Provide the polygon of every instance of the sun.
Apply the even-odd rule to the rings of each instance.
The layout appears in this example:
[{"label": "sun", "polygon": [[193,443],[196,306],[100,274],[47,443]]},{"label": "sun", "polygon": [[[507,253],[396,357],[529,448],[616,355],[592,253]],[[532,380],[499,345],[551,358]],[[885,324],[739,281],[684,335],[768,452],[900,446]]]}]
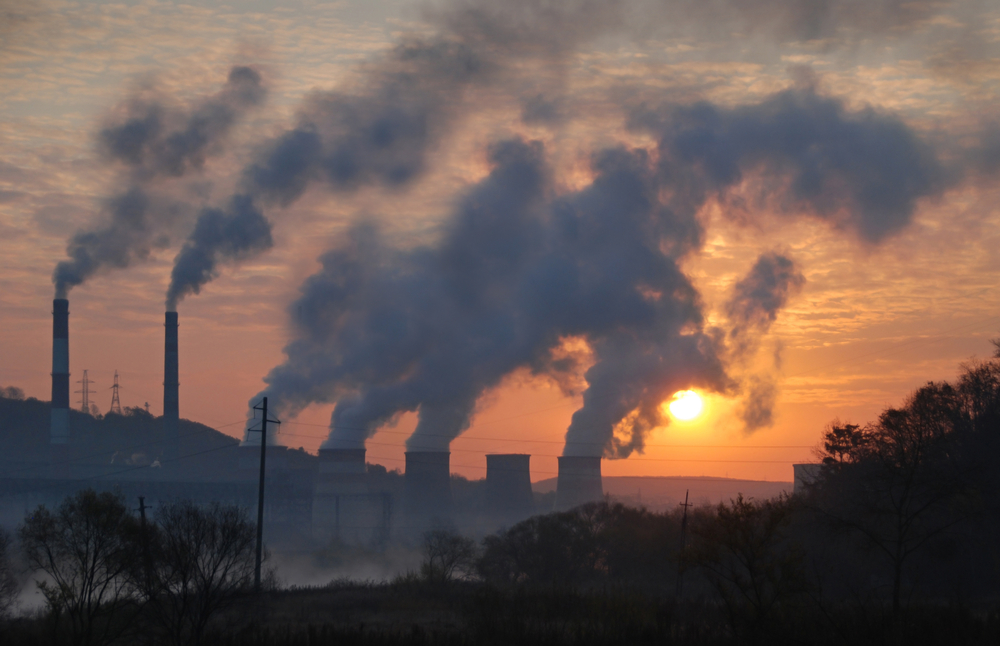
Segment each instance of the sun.
[{"label": "sun", "polygon": [[679,420],[684,421],[689,421],[694,419],[700,415],[703,409],[703,403],[701,398],[694,390],[684,390],[674,394],[674,399],[669,404],[669,409],[672,415]]}]

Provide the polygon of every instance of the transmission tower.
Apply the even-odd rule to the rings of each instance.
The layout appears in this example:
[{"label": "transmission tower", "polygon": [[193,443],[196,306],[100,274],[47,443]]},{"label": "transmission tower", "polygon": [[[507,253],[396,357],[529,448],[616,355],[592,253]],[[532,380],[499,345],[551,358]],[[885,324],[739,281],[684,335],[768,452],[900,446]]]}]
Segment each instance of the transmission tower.
[{"label": "transmission tower", "polygon": [[81,404],[81,411],[88,414],[91,414],[90,405],[90,387],[94,382],[90,381],[88,375],[88,371],[85,369],[81,380],[77,381],[82,387],[80,391],[73,391],[77,394],[81,394],[81,400],[77,401]]},{"label": "transmission tower", "polygon": [[119,377],[117,369],[114,374],[114,383],[111,388],[113,391],[111,405],[109,412],[121,415],[122,413],[119,397]]}]

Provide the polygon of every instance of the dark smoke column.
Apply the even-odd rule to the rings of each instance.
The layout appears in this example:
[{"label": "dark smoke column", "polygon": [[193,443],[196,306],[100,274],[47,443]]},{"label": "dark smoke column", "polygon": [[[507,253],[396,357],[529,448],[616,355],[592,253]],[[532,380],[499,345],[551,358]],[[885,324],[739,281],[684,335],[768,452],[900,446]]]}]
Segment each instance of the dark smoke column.
[{"label": "dark smoke column", "polygon": [[53,355],[50,429],[50,443],[54,445],[62,445],[69,443],[69,362],[68,339],[68,299],[58,298],[53,300]]},{"label": "dark smoke column", "polygon": [[179,433],[179,378],[178,355],[178,312],[168,311],[165,315],[165,352],[163,414],[163,459],[176,459],[178,455]]}]

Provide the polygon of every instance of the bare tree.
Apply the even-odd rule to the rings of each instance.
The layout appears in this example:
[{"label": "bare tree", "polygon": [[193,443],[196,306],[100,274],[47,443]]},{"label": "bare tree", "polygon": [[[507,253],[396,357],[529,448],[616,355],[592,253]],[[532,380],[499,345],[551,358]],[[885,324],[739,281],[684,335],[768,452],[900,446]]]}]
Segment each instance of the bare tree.
[{"label": "bare tree", "polygon": [[152,536],[154,569],[150,591],[152,599],[150,610],[170,642],[177,645],[202,643],[211,620],[240,596],[253,588],[255,567],[255,526],[241,507],[217,503],[201,506],[189,501],[164,504],[157,511],[155,529]]},{"label": "bare tree", "polygon": [[966,514],[962,504],[961,486],[950,460],[954,428],[961,420],[961,406],[956,390],[949,385],[931,383],[917,391],[902,408],[885,410],[877,422],[862,429],[848,426],[846,435],[835,426],[828,431],[824,443],[827,451],[823,476],[813,489],[810,504],[838,526],[854,533],[885,560],[891,572],[891,595],[893,615],[899,618],[905,576],[913,555],[963,519]]},{"label": "bare tree", "polygon": [[5,530],[0,527],[0,620],[8,617],[16,602],[19,590],[19,585],[15,570],[12,536]]},{"label": "bare tree", "polygon": [[790,500],[786,498],[756,502],[739,497],[730,504],[720,503],[714,515],[699,517],[694,526],[695,542],[686,558],[702,569],[724,605],[730,625],[736,637],[742,642],[753,644],[775,637],[769,634],[777,610],[806,587],[801,552],[790,544],[784,532],[793,510]]},{"label": "bare tree", "polygon": [[58,626],[65,627],[73,644],[85,645],[107,643],[120,636],[130,625],[136,609],[133,579],[129,574],[136,565],[138,524],[126,507],[122,496],[88,489],[69,497],[53,513],[43,505],[28,515],[19,530],[20,539],[29,565],[45,573],[52,581],[39,581],[38,585]]},{"label": "bare tree", "polygon": [[451,530],[437,529],[424,534],[424,559],[421,565],[421,572],[425,579],[437,581],[448,581],[457,573],[465,574],[471,572],[474,565],[476,554],[475,542]]}]

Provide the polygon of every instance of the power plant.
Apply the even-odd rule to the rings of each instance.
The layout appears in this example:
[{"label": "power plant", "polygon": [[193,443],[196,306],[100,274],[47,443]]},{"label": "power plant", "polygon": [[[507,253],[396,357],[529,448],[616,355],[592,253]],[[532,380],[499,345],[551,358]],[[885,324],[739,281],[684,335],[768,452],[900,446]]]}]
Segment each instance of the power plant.
[{"label": "power plant", "polygon": [[[53,300],[52,403],[31,400],[33,409],[48,412],[48,434],[28,433],[35,441],[0,457],[0,519],[17,522],[25,509],[40,502],[54,505],[74,491],[87,487],[116,490],[126,496],[143,495],[148,501],[188,498],[198,501],[226,501],[254,507],[259,474],[259,444],[254,436],[245,443],[180,417],[178,313],[165,312],[164,331],[163,416],[157,419],[138,408],[112,411],[101,420],[69,407],[69,300]],[[303,451],[269,444],[267,448],[265,531],[323,544],[332,540],[356,545],[383,545],[394,539],[414,540],[433,527],[452,526],[485,533],[553,509],[552,498],[540,504],[532,491],[529,454],[490,454],[486,456],[487,471],[485,481],[456,480],[463,485],[454,492],[448,451],[406,451],[403,475],[366,462],[366,448],[321,448],[316,457]],[[555,509],[564,509],[603,498],[600,457],[560,457]]]}]

